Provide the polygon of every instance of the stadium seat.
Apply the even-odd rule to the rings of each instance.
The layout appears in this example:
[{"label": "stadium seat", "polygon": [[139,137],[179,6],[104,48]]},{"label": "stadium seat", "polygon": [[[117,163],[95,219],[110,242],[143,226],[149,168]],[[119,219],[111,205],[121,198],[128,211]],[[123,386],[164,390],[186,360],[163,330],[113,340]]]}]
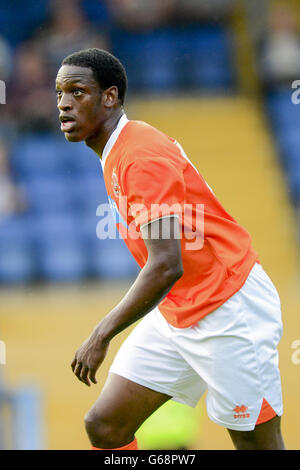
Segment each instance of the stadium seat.
[{"label": "stadium seat", "polygon": [[107,211],[106,216],[110,221],[110,238],[100,239],[101,235],[99,232],[99,217],[88,215],[82,220],[82,236],[84,237],[89,259],[89,264],[92,276],[107,279],[123,279],[136,276],[139,269],[137,264],[130,253],[123,240],[121,240],[119,234],[112,217]]},{"label": "stadium seat", "polygon": [[[183,62],[180,67],[181,75],[181,83],[200,90],[212,90],[217,91],[220,89],[226,89],[232,87],[234,83],[234,77],[232,53],[229,33],[221,27],[208,25],[199,27],[188,28],[184,29],[178,34],[179,62]],[[185,73],[188,69],[190,73]]]},{"label": "stadium seat", "polygon": [[64,137],[53,133],[48,133],[44,134],[33,134],[24,136],[17,142],[12,150],[12,167],[17,180],[27,180],[31,178],[46,177],[62,175],[82,175],[82,173],[101,174],[102,170],[100,160],[93,151],[82,142],[74,144],[67,142]]},{"label": "stadium seat", "polygon": [[72,175],[93,174],[93,175],[102,174],[102,169],[100,159],[84,142],[75,143],[69,143],[64,138],[61,142],[61,150],[63,155],[63,159],[65,163],[65,167],[68,173]]},{"label": "stadium seat", "polygon": [[111,22],[111,18],[108,10],[106,6],[104,1],[98,0],[82,0],[81,3],[84,12],[88,20],[105,30],[109,29]]},{"label": "stadium seat", "polygon": [[290,194],[291,201],[295,206],[299,206],[300,204],[300,165],[296,168],[294,168],[290,171],[286,173],[286,176]]},{"label": "stadium seat", "polygon": [[60,282],[63,281],[74,281],[83,279],[87,276],[89,268],[86,254],[85,245],[81,236],[81,219],[76,215],[51,215],[44,216],[37,220],[35,234],[35,243],[39,264],[39,273],[41,277],[47,280]]},{"label": "stadium seat", "polygon": [[0,246],[0,283],[25,283],[33,280],[35,276],[35,265],[30,248],[27,244],[22,243],[18,245],[14,245],[11,243],[5,243]]},{"label": "stadium seat", "polygon": [[0,283],[23,283],[31,281],[35,278],[37,271],[37,263],[35,257],[34,249],[31,237],[31,232],[28,227],[26,216],[11,216],[0,219]]},{"label": "stadium seat", "polygon": [[129,85],[131,92],[140,91],[171,91],[189,88],[207,90],[212,90],[226,89],[234,85],[234,77],[229,36],[224,28],[217,26],[198,26],[191,28],[166,28],[144,33],[117,32],[113,36],[113,51],[124,64],[128,73]]},{"label": "stadium seat", "polygon": [[66,171],[62,142],[56,135],[50,134],[31,134],[20,138],[12,150],[12,167],[17,180],[25,180],[29,178],[61,174],[62,172]]},{"label": "stadium seat", "polygon": [[48,12],[47,9],[51,0],[19,0],[16,2],[8,2],[5,0],[0,0],[0,30],[2,35],[10,42],[12,46],[17,46],[22,41],[26,40],[32,35],[32,31],[36,30],[39,27],[46,21]]},{"label": "stadium seat", "polygon": [[57,240],[50,242],[50,241],[43,243],[40,252],[40,261],[39,266],[41,275],[45,280],[59,282],[68,282],[81,280],[86,278],[88,270],[87,262],[85,253],[81,244],[73,240],[69,241],[65,240]]},{"label": "stadium seat", "polygon": [[137,264],[130,253],[123,240],[119,239],[112,240],[110,239],[100,240],[96,239],[94,243],[90,245],[91,268],[94,276],[107,279],[124,279],[136,277],[139,269]]},{"label": "stadium seat", "polygon": [[68,179],[69,191],[72,194],[77,211],[85,212],[88,211],[91,215],[95,216],[98,205],[103,203],[106,204],[108,203],[107,195],[104,180],[102,174],[98,174],[89,174],[75,177]]},{"label": "stadium seat", "polygon": [[76,198],[69,182],[66,177],[58,176],[54,176],[52,177],[43,177],[31,179],[24,183],[22,187],[29,207],[31,211],[39,214],[54,213],[67,213],[76,210]]},{"label": "stadium seat", "polygon": [[300,134],[298,126],[294,126],[289,129],[284,129],[276,132],[277,143],[281,153],[289,159],[289,155],[300,155],[299,151],[300,147]]},{"label": "stadium seat", "polygon": [[174,91],[178,86],[178,77],[176,59],[177,51],[173,33],[167,30],[159,30],[152,32],[135,33],[129,32],[116,32],[112,37],[113,41],[113,51],[124,65],[128,76],[129,88],[132,93],[143,91],[147,92],[152,91]]},{"label": "stadium seat", "polygon": [[273,129],[283,171],[285,172],[285,176],[291,201],[297,207],[300,203],[300,105],[292,102],[292,94],[291,90],[285,89],[271,92],[266,100],[266,107],[268,116]]},{"label": "stadium seat", "polygon": [[266,107],[269,118],[275,130],[279,132],[283,132],[288,131],[292,128],[299,127],[300,117],[300,105],[297,105],[292,102],[292,90],[279,90],[281,91],[274,92],[269,95],[266,100]]}]

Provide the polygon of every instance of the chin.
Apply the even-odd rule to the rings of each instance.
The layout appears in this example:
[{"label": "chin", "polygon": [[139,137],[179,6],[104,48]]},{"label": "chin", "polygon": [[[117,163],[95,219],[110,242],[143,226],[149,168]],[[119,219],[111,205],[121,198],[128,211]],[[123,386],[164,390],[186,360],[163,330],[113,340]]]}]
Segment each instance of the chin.
[{"label": "chin", "polygon": [[83,138],[78,135],[70,133],[66,133],[64,134],[67,141],[72,142],[80,142],[84,140]]}]

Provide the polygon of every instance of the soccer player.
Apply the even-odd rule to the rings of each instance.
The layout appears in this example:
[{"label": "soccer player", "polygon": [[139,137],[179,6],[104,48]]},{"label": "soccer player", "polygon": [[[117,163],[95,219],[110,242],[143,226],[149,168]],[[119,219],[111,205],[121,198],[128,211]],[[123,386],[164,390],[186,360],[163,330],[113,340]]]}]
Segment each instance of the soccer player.
[{"label": "soccer player", "polygon": [[142,269],[125,296],[97,325],[77,351],[71,365],[74,374],[86,385],[96,384],[96,373],[104,359],[111,340],[120,332],[137,321],[141,320],[124,342],[114,360],[100,396],[85,417],[85,426],[93,449],[138,449],[135,432],[149,416],[169,399],[194,406],[207,390],[206,407],[210,419],[228,429],[235,449],[285,449],[279,424],[283,411],[277,347],[282,331],[280,299],[274,286],[259,262],[258,255],[252,248],[250,235],[226,212],[202,177],[176,141],[144,122],[129,120],[124,111],[124,99],[127,87],[126,72],[117,58],[105,51],[95,48],[74,53],[63,60],[56,79],[57,104],[60,113],[61,129],[69,142],[83,141],[100,157],[108,196],[116,218],[117,226],[129,249]]}]

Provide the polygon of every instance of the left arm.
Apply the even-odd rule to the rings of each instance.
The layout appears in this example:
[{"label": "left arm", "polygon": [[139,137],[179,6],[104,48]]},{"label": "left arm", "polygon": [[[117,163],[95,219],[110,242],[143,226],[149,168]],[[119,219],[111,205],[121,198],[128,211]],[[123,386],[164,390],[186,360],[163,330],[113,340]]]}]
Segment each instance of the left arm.
[{"label": "left arm", "polygon": [[[148,313],[160,303],[183,273],[181,254],[180,232],[178,218],[170,216],[170,217],[154,221],[143,228],[142,233],[148,253],[147,261],[134,283],[121,301],[94,329],[90,336],[77,351],[71,365],[73,371],[80,380],[90,387],[90,382],[97,383],[95,375],[105,357],[110,342],[112,338]],[[166,239],[162,236],[167,233],[171,234]],[[153,233],[157,234],[154,238]]]}]

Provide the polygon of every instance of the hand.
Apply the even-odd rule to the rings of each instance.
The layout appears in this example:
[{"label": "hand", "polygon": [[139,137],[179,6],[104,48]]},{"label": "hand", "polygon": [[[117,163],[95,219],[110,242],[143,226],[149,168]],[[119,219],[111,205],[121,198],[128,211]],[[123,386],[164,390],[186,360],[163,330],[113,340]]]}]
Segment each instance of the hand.
[{"label": "hand", "polygon": [[91,386],[90,381],[97,385],[97,381],[95,376],[98,369],[102,363],[106,355],[109,346],[109,342],[102,340],[97,333],[97,330],[94,330],[90,337],[83,343],[77,351],[73,360],[71,364],[72,369],[77,378],[88,386]]}]

